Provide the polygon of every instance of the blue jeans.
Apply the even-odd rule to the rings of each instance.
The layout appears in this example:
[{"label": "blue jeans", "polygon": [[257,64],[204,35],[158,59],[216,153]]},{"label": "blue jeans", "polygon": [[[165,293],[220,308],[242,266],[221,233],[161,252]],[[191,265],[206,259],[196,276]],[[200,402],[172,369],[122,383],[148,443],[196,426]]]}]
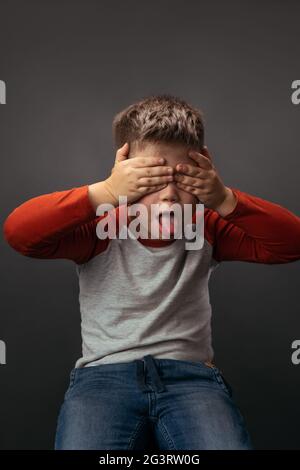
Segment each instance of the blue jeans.
[{"label": "blue jeans", "polygon": [[70,376],[70,383],[65,395],[58,417],[55,441],[55,449],[96,450],[201,450],[223,449],[227,450],[253,449],[244,419],[232,397],[232,390],[220,371],[215,365],[209,366],[202,362],[155,358],[150,354],[141,359],[125,363],[106,364],[72,369]]}]

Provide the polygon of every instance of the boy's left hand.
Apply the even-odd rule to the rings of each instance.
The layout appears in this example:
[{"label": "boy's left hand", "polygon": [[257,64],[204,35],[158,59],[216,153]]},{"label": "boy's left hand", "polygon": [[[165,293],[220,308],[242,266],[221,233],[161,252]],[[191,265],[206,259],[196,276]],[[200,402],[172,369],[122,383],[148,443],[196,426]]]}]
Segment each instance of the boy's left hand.
[{"label": "boy's left hand", "polygon": [[188,192],[198,198],[199,201],[209,208],[215,210],[226,204],[228,209],[228,202],[231,201],[231,208],[234,209],[235,198],[231,189],[225,186],[219,176],[212,162],[212,159],[206,146],[204,146],[201,153],[194,150],[189,150],[188,155],[197,165],[197,166],[185,163],[179,164],[176,165],[176,172],[174,176],[174,180],[179,188]]}]

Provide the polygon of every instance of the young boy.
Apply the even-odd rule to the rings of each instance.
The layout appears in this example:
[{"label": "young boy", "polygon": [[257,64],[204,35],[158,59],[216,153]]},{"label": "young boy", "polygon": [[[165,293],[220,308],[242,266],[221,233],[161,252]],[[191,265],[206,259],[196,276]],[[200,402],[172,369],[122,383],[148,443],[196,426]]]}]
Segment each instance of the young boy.
[{"label": "young boy", "polygon": [[[13,210],[5,221],[4,232],[7,242],[22,255],[38,258],[65,258],[74,261],[79,278],[82,343],[82,354],[71,371],[70,380],[58,418],[55,449],[133,449],[146,450],[152,438],[158,450],[251,449],[252,445],[243,416],[234,401],[231,388],[218,367],[214,364],[211,340],[211,309],[208,286],[211,271],[222,261],[235,260],[268,264],[293,262],[300,259],[300,219],[285,208],[234,188],[226,187],[217,172],[208,149],[204,144],[204,130],[202,113],[179,98],[170,95],[148,96],[114,116],[113,127],[116,148],[116,161],[110,176],[103,181],[32,198]],[[161,213],[174,204],[191,206],[193,227],[197,226],[197,208],[204,204],[204,242],[200,249],[186,249],[186,236],[174,237],[176,225],[185,228],[186,222],[172,216],[168,226],[163,222],[165,215],[152,215],[151,208],[155,203]],[[137,202],[146,208],[146,216],[140,222],[140,228],[146,230],[147,237],[118,237],[121,228],[128,228],[128,236],[134,232],[131,226],[137,215],[128,212],[130,205]],[[117,237],[101,238],[96,231],[99,223],[113,221],[115,216],[117,224]],[[104,203],[112,204],[111,209],[96,216],[97,207]],[[159,227],[159,237],[153,237],[152,226]],[[119,196],[127,196],[127,204],[120,204]]]}]

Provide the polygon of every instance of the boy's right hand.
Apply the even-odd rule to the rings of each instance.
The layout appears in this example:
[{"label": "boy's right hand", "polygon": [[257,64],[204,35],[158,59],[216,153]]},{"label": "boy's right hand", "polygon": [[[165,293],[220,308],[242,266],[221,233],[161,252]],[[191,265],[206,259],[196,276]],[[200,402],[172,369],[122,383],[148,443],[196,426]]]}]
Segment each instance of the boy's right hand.
[{"label": "boy's right hand", "polygon": [[173,168],[164,165],[164,159],[160,162],[159,157],[140,157],[128,158],[129,150],[129,145],[127,141],[122,147],[117,150],[116,154],[115,163],[110,176],[103,182],[103,186],[115,201],[118,206],[119,202],[119,196],[127,196],[127,203],[131,203],[145,195],[159,190],[165,187],[167,183],[174,180],[173,172]]}]

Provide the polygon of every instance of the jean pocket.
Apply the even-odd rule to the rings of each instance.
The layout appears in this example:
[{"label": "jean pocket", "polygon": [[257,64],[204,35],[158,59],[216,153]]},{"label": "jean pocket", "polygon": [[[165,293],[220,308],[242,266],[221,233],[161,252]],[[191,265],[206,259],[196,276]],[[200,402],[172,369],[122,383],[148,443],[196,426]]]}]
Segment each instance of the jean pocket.
[{"label": "jean pocket", "polygon": [[222,390],[226,392],[231,398],[233,394],[233,390],[231,386],[225,378],[222,372],[218,368],[214,366],[213,369],[216,380]]}]

